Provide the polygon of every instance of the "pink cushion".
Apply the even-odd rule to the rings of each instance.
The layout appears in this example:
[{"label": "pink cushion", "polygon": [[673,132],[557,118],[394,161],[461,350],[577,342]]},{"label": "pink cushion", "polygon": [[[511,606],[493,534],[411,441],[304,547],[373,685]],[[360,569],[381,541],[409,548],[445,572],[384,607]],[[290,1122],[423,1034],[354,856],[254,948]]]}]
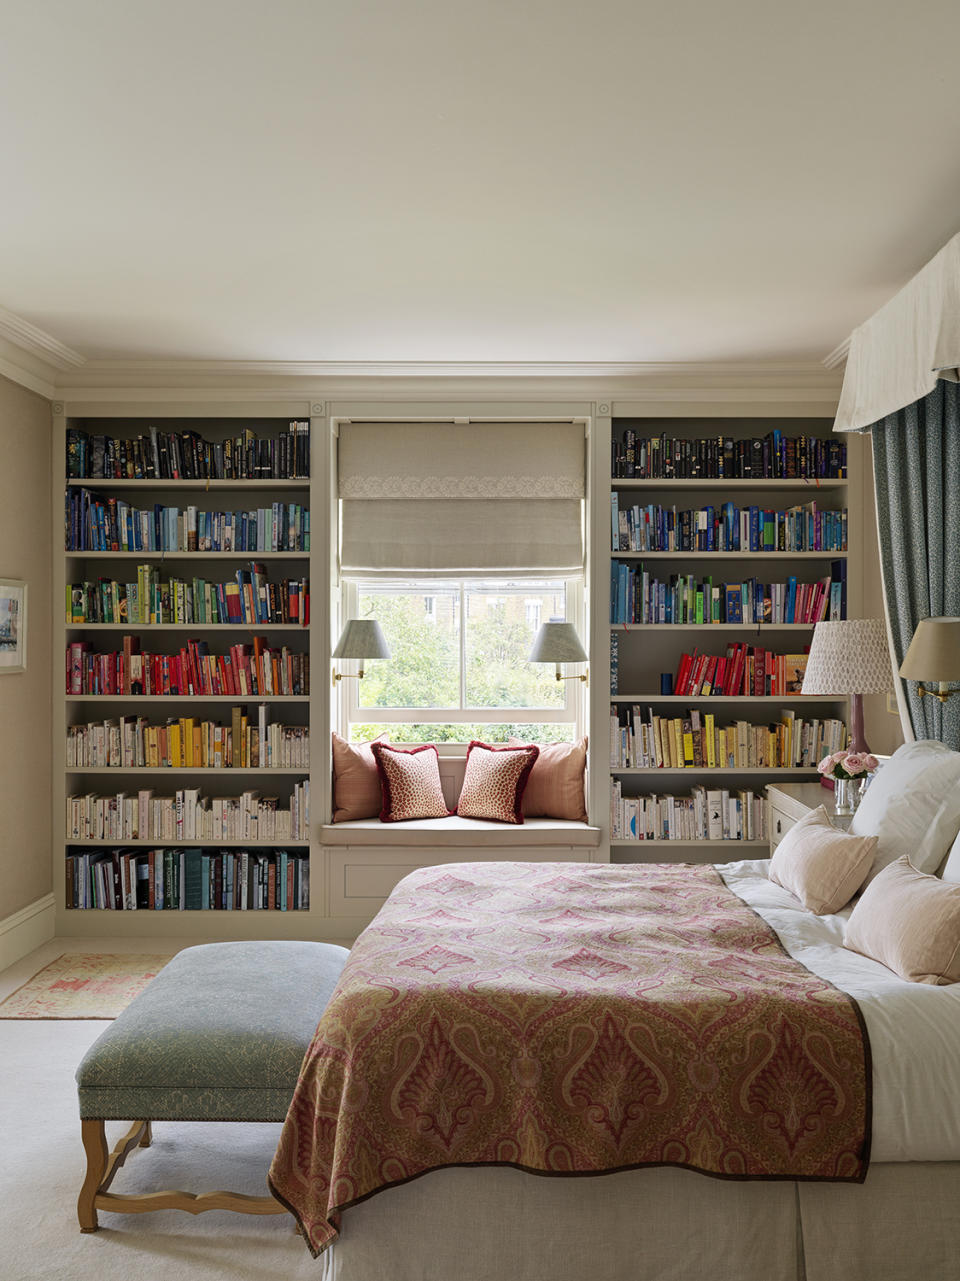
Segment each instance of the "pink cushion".
[{"label": "pink cushion", "polygon": [[432,744],[409,749],[396,748],[375,741],[371,746],[377,765],[381,785],[382,805],[379,818],[384,822],[399,822],[419,819],[447,817],[450,813],[444,800],[439,772],[437,748]]},{"label": "pink cushion", "polygon": [[832,826],[823,806],[819,806],[796,823],[781,840],[772,857],[768,874],[770,879],[795,895],[807,910],[819,915],[839,911],[862,886],[871,868],[878,843],[877,836],[852,836]]},{"label": "pink cushion", "polygon": [[[333,823],[376,817],[380,811],[382,802],[380,778],[371,744],[367,743],[352,745],[335,732],[332,735],[333,782]],[[382,736],[377,742],[386,742]]]},{"label": "pink cushion", "polygon": [[516,824],[523,824],[522,798],[530,775],[539,754],[539,749],[536,745],[494,747],[475,740],[468,747],[463,783],[456,811],[460,816]]},{"label": "pink cushion", "polygon": [[[584,785],[587,747],[587,737],[575,742],[541,745],[522,799],[523,814],[527,817],[546,817],[561,820],[587,822]],[[522,746],[519,740],[510,738],[509,746]]]},{"label": "pink cushion", "polygon": [[915,870],[904,855],[879,872],[867,887],[850,916],[843,939],[844,946],[876,960],[907,980],[934,985],[950,984],[960,980],[960,885]]}]

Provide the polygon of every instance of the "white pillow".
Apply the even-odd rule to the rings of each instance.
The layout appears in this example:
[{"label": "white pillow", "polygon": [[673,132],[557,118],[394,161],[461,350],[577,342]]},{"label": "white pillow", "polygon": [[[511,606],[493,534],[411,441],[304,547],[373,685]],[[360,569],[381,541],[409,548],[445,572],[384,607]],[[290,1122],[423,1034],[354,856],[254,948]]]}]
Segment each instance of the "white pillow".
[{"label": "white pillow", "polygon": [[943,880],[953,882],[960,882],[960,833],[956,839],[950,849],[946,858],[941,875]]},{"label": "white pillow", "polygon": [[878,848],[867,884],[885,867],[906,854],[916,871],[935,873],[960,830],[960,754],[932,739],[903,744],[878,770],[852,820],[849,831],[857,836],[878,836]]}]

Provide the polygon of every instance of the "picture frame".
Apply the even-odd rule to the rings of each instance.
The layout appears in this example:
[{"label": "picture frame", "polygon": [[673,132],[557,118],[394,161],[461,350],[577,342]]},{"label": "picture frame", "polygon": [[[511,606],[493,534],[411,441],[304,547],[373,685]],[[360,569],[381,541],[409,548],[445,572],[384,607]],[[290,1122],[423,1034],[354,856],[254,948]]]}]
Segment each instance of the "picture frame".
[{"label": "picture frame", "polygon": [[25,581],[5,578],[0,578],[0,675],[25,671],[27,663],[27,585]]}]

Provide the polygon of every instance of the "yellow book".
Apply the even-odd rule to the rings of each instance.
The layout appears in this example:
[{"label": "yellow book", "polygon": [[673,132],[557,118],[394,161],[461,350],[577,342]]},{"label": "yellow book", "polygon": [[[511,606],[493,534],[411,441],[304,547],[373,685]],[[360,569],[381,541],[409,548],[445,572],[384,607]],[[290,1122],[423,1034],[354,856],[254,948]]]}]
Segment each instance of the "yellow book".
[{"label": "yellow book", "polygon": [[704,716],[704,731],[706,755],[706,764],[707,768],[715,768],[717,763],[716,756],[715,731],[715,719],[714,714],[707,712]]},{"label": "yellow book", "polygon": [[194,763],[192,757],[192,721],[187,718],[181,717],[179,721],[179,738],[183,760],[182,764],[186,767],[192,767]]},{"label": "yellow book", "polygon": [[167,737],[170,763],[173,768],[181,768],[183,764],[181,751],[180,732],[180,725],[178,723],[167,726]]},{"label": "yellow book", "polygon": [[[671,721],[672,731],[673,764],[678,768],[684,768],[684,750],[682,726],[682,722],[679,718],[675,718]],[[692,738],[691,740],[691,753],[692,751]]]}]

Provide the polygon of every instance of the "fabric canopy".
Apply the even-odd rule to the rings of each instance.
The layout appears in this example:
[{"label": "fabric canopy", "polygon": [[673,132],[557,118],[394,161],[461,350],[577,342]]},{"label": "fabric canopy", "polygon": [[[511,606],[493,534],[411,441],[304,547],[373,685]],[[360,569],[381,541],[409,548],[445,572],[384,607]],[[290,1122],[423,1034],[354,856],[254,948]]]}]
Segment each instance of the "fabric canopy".
[{"label": "fabric canopy", "polygon": [[339,495],[342,503],[340,561],[344,574],[416,573],[438,575],[489,570],[534,573],[578,572],[583,566],[582,511],[585,443],[583,423],[560,422],[514,423],[362,423],[354,422],[341,425],[338,458]]},{"label": "fabric canopy", "polygon": [[864,430],[880,420],[930,394],[938,379],[960,382],[960,232],[896,295],[852,334],[834,431]]}]

